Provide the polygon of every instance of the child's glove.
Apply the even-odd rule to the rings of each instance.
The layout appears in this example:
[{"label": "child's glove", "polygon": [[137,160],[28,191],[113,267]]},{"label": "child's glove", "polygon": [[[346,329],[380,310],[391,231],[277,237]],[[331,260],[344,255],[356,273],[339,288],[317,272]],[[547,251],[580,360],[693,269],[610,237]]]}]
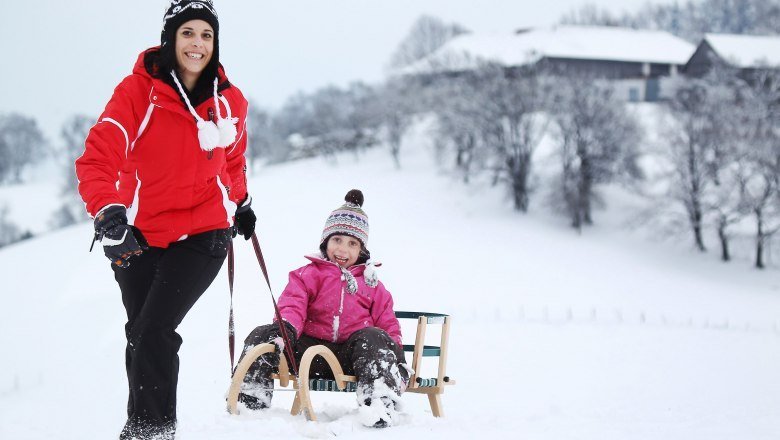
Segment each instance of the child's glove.
[{"label": "child's glove", "polygon": [[270,342],[276,346],[276,352],[279,353],[283,353],[285,345],[282,336],[278,336]]},{"label": "child's glove", "polygon": [[96,238],[100,240],[104,250],[105,255],[118,267],[125,268],[131,265],[129,261],[131,257],[142,254],[143,250],[148,248],[142,237],[140,243],[136,238],[133,229],[127,224],[126,207],[119,205],[111,205],[99,212],[94,221],[94,225]]},{"label": "child's glove", "polygon": [[251,197],[247,196],[247,198],[236,211],[235,217],[233,238],[238,234],[243,235],[246,240],[250,239],[254,233],[256,222],[256,216],[251,208]]}]

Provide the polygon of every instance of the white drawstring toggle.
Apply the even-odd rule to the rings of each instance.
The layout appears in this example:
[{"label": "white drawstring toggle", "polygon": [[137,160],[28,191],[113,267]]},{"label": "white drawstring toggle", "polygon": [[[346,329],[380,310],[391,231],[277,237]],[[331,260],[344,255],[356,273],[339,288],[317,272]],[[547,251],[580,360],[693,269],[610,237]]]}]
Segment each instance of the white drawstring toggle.
[{"label": "white drawstring toggle", "polygon": [[170,72],[190,112],[195,118],[197,122],[199,144],[202,150],[210,152],[216,148],[224,148],[234,143],[237,135],[237,130],[236,125],[239,118],[234,118],[228,115],[228,118],[222,118],[219,104],[217,86],[218,88],[218,77],[214,81],[214,102],[217,114],[217,123],[205,120],[199,116],[192,106],[185,92],[174,71]]},{"label": "white drawstring toggle", "polygon": [[222,118],[218,97],[218,78],[214,78],[214,99],[217,116],[217,126],[219,133],[219,146],[225,147],[235,142],[237,131],[236,125],[238,121],[238,118],[233,118],[229,113],[227,118]]}]

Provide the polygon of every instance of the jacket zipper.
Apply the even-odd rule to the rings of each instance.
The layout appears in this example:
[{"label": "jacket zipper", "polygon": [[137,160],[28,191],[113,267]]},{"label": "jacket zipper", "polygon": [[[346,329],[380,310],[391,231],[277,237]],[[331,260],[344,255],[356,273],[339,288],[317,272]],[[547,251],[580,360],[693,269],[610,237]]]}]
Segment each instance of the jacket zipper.
[{"label": "jacket zipper", "polygon": [[[208,118],[208,120],[216,124],[216,122],[214,119],[215,115],[214,114],[214,109],[211,107],[209,107],[207,112]],[[207,154],[207,160],[211,160],[213,156],[213,150],[209,150]]]}]

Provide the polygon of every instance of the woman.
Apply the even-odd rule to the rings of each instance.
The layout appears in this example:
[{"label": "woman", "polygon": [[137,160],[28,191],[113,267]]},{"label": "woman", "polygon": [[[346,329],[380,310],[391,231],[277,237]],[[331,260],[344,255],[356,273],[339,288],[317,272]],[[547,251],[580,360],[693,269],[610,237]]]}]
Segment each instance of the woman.
[{"label": "woman", "polygon": [[219,21],[211,0],[173,0],[165,15],[160,46],[141,52],[131,74],[119,84],[95,126],[89,132],[84,153],[76,162],[79,190],[88,211],[95,219],[95,238],[100,240],[118,283],[128,318],[125,329],[127,339],[126,366],[129,386],[128,417],[119,439],[173,438],[176,426],[176,389],[179,363],[177,354],[182,340],[175,330],[190,309],[216,277],[224,261],[233,226],[248,239],[254,231],[255,219],[246,187],[245,164],[247,102],[239,90],[229,82],[219,62]]}]

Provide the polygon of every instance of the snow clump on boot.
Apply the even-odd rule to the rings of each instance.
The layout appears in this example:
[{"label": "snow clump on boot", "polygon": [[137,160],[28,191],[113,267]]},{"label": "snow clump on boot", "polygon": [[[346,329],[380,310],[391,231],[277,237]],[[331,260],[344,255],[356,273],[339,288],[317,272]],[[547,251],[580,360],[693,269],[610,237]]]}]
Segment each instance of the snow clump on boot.
[{"label": "snow clump on boot", "polygon": [[374,383],[363,387],[358,387],[357,394],[358,402],[359,406],[358,411],[358,418],[363,426],[381,428],[392,426],[399,422],[400,397],[380,379],[376,379]]}]

